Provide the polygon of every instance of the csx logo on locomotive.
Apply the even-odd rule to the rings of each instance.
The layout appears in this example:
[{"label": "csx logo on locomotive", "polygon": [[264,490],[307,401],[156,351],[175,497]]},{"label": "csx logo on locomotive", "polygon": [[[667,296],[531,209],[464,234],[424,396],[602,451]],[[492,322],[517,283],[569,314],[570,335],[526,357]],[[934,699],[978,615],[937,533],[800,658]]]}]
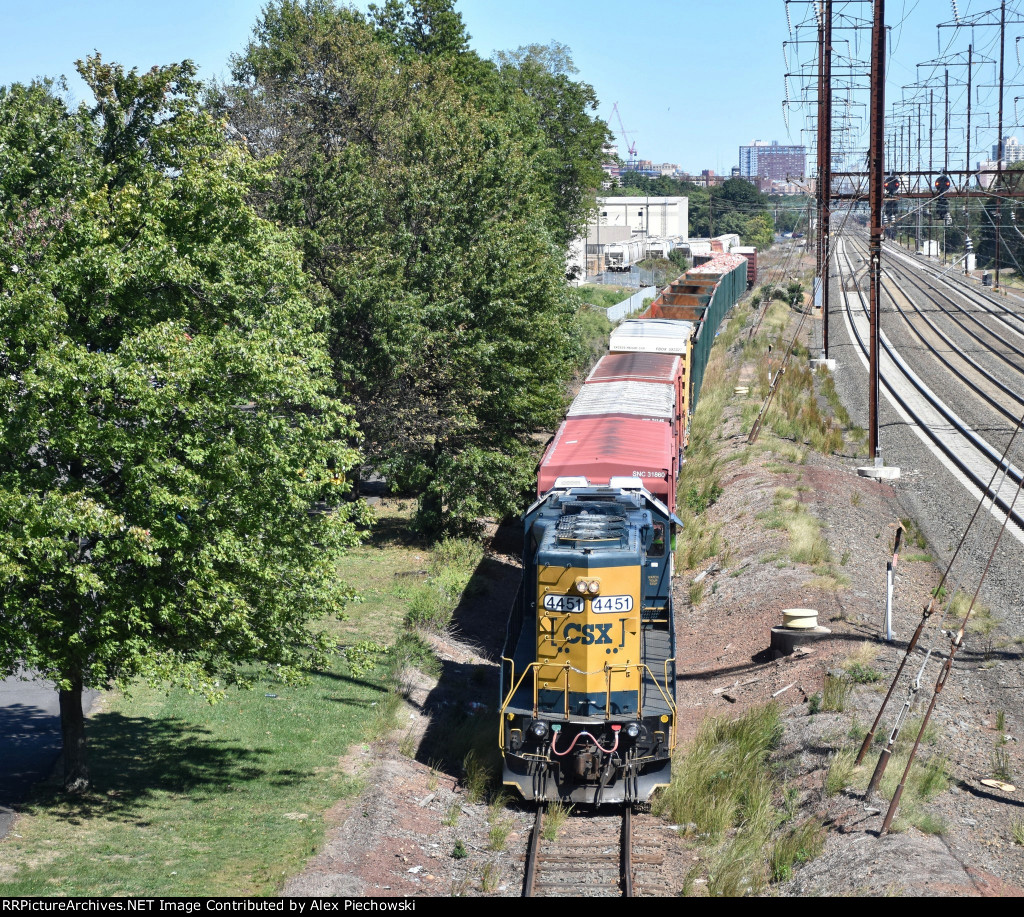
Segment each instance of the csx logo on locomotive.
[{"label": "csx logo on locomotive", "polygon": [[[562,629],[562,635],[564,642],[571,644],[591,645],[596,644],[614,644],[611,634],[611,630],[615,622],[580,624],[576,622],[570,622]],[[625,646],[625,623],[628,619],[622,618],[621,636],[617,647]]]}]

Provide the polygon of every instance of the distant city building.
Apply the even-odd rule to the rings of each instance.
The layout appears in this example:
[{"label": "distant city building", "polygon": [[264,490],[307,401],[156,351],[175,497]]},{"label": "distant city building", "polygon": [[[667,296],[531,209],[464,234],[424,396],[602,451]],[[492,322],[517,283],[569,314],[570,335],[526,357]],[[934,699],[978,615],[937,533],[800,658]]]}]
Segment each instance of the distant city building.
[{"label": "distant city building", "polygon": [[[993,161],[997,161],[1001,158],[1006,164],[1024,161],[1024,145],[1020,144],[1015,137],[1004,137],[1001,145],[998,143],[992,146],[991,157]],[[1002,145],[1002,151],[999,149]]]},{"label": "distant city building", "polygon": [[999,167],[998,160],[982,160],[977,162],[977,181],[979,186],[984,189],[990,188],[997,178],[996,173]]},{"label": "distant city building", "polygon": [[804,177],[806,173],[806,148],[802,146],[785,146],[776,141],[767,142],[755,140],[751,145],[739,147],[739,177],[752,181],[758,179],[771,181],[790,182]]},{"label": "distant city building", "polygon": [[621,170],[618,158],[618,147],[614,144],[605,142],[602,146],[602,168],[608,178],[609,182],[603,186],[607,187],[610,183],[610,180],[618,177]]}]

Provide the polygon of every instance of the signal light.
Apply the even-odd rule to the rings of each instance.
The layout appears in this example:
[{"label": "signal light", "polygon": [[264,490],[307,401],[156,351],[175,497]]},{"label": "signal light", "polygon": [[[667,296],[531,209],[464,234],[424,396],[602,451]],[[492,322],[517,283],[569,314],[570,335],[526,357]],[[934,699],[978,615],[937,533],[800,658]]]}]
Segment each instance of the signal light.
[{"label": "signal light", "polygon": [[900,186],[900,180],[895,174],[891,174],[884,179],[883,187],[887,196],[892,197],[896,195]]}]

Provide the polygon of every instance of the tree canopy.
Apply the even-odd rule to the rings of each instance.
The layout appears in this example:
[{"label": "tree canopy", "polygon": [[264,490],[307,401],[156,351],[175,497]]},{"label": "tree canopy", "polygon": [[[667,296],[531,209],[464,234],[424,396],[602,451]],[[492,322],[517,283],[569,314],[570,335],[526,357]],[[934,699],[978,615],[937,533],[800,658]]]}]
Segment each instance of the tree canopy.
[{"label": "tree canopy", "polygon": [[[70,111],[49,82],[0,91],[0,341],[0,667],[7,674],[24,667],[54,680],[60,689],[67,787],[81,790],[88,783],[81,704],[82,689],[148,677],[215,696],[224,685],[252,678],[258,663],[292,675],[321,659],[326,646],[307,626],[313,618],[341,612],[347,593],[335,578],[334,559],[356,536],[357,504],[345,503],[346,475],[357,459],[352,415],[336,397],[326,354],[325,315],[308,297],[293,239],[256,214],[248,198],[267,181],[267,169],[225,137],[224,125],[201,111],[192,63],[129,72],[96,56],[78,64],[96,102]],[[310,514],[316,503],[335,511]]]},{"label": "tree canopy", "polygon": [[533,478],[533,432],[553,426],[564,408],[564,383],[582,357],[576,320],[578,303],[564,281],[566,239],[575,235],[594,193],[604,128],[591,117],[593,92],[568,78],[568,64],[534,48],[501,58],[497,67],[468,52],[460,18],[448,0],[391,1],[367,17],[322,0],[280,0],[267,5],[246,50],[234,61],[233,84],[222,88],[220,104],[251,149],[279,160],[277,180],[256,199],[262,213],[297,230],[315,297],[330,311],[331,352],[340,393],[355,406],[368,460],[396,485],[420,495],[419,523],[430,532],[470,530],[480,515],[518,511]]}]

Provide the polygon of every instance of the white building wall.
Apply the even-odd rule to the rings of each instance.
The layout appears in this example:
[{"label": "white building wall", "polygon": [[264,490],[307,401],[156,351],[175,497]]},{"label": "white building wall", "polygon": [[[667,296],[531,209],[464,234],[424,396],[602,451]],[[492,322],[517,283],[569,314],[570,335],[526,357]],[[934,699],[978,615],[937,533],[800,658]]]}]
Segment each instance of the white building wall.
[{"label": "white building wall", "polygon": [[[688,238],[688,197],[633,197],[616,197],[598,198],[598,215],[602,226],[629,227],[634,237],[662,238],[669,236],[679,236],[684,239]],[[595,233],[592,228],[588,234]]]}]

